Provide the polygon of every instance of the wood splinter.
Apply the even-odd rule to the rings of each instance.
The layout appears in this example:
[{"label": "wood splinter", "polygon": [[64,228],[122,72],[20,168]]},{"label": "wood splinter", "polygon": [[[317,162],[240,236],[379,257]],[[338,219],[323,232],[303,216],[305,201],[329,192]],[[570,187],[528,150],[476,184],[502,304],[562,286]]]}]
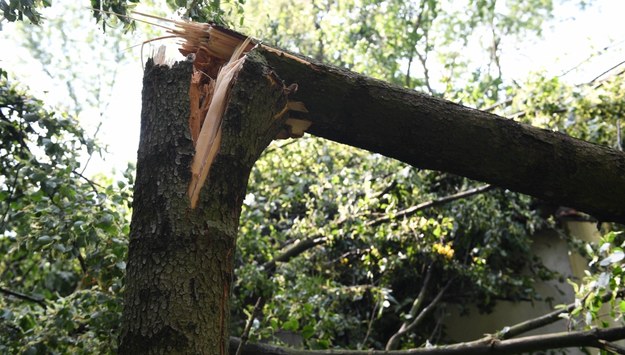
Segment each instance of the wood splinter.
[{"label": "wood splinter", "polygon": [[308,120],[290,118],[285,121],[285,128],[280,131],[276,137],[276,139],[301,138],[309,127],[311,126],[312,122]]},{"label": "wood splinter", "polygon": [[[241,68],[244,60],[243,53],[250,41],[249,37],[236,48],[230,59],[219,71],[215,80],[207,112],[201,124],[201,128],[195,146],[195,152],[191,167],[192,176],[188,191],[192,209],[196,207],[201,189],[205,182],[212,164],[219,150],[221,143],[221,136],[222,132],[221,127],[223,115],[227,104],[228,96],[234,78]],[[197,119],[192,115],[191,120]],[[206,100],[210,99],[205,97]]]},{"label": "wood splinter", "polygon": [[[186,56],[192,55],[194,69],[189,90],[191,113],[189,119],[189,127],[195,151],[191,166],[192,177],[188,189],[191,208],[197,207],[200,192],[207,178],[211,166],[219,151],[221,140],[221,124],[232,82],[241,68],[244,60],[243,55],[257,46],[305,64],[315,69],[314,65],[299,57],[262,44],[236,32],[217,25],[167,19],[149,14],[133,11],[132,14],[168,23],[173,26],[164,26],[144,20],[137,20],[165,28],[170,35],[161,38],[175,37],[183,40],[179,49],[180,53]],[[311,125],[311,121],[299,118],[287,117],[281,130],[275,139],[300,138]],[[307,113],[308,111],[302,102],[289,101],[283,110],[274,117],[274,119],[282,118],[291,112]],[[295,93],[299,87],[293,83],[283,88],[285,96]],[[267,79],[274,81],[276,85],[284,85],[274,72]],[[158,52],[159,61],[164,62],[164,53]]]},{"label": "wood splinter", "polygon": [[[284,123],[283,129],[276,135],[276,139],[298,138],[302,137],[308,128],[312,125],[311,121],[305,119],[288,117]],[[288,101],[284,109],[273,118],[277,119],[290,112],[295,112],[308,113],[308,111],[303,103],[298,101]]]}]

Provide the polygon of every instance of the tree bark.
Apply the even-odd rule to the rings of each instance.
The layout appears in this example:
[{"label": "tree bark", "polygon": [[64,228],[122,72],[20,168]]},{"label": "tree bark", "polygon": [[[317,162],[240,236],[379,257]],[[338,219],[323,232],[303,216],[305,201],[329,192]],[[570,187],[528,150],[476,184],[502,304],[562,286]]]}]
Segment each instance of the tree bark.
[{"label": "tree bark", "polygon": [[229,301],[233,269],[233,259],[240,212],[250,171],[261,152],[279,131],[282,121],[274,117],[286,104],[283,86],[274,80],[268,80],[267,66],[253,60],[246,61],[239,77],[240,83],[231,89],[229,105],[223,117],[221,150],[213,164],[207,181],[201,192],[197,208],[191,209],[187,189],[191,178],[190,165],[194,151],[189,129],[189,88],[192,70],[191,62],[177,63],[171,68],[148,63],[144,76],[143,105],[132,220],[119,352],[123,354],[161,353],[174,354],[226,354],[229,337]]},{"label": "tree bark", "polygon": [[488,113],[466,107],[411,90],[398,87],[342,69],[318,63],[310,59],[281,54],[273,49],[259,49],[279,76],[288,82],[298,83],[299,89],[291,99],[303,102],[309,112],[305,117],[313,123],[307,132],[314,135],[395,158],[416,167],[443,171],[490,183],[495,185],[584,211],[602,220],[625,223],[625,153],[616,150],[579,140],[560,133],[536,128]]}]

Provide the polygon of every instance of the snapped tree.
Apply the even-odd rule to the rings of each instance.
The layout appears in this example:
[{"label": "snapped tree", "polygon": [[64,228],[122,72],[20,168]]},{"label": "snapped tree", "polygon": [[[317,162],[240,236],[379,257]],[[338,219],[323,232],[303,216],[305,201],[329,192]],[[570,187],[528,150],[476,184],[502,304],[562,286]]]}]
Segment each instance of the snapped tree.
[{"label": "snapped tree", "polygon": [[[535,128],[391,85],[263,45],[243,44],[246,55],[232,68],[231,79],[223,81],[219,70],[245,38],[221,27],[180,22],[175,33],[187,40],[181,51],[190,59],[170,67],[150,62],[145,70],[141,138],[138,159],[122,327],[120,353],[149,352],[224,354],[228,347],[229,295],[232,279],[234,249],[240,212],[251,168],[266,146],[276,137],[300,136],[302,131],[398,159],[417,167],[452,172],[576,208],[608,221],[625,222],[625,153]],[[513,347],[511,351],[528,351],[563,346],[599,346],[600,342],[625,338],[625,329],[618,328],[607,332],[560,335],[555,339],[526,340],[535,347]],[[486,352],[504,350],[483,343],[473,344]],[[203,130],[207,132],[208,141],[201,141]],[[224,101],[215,100],[219,91]]]}]

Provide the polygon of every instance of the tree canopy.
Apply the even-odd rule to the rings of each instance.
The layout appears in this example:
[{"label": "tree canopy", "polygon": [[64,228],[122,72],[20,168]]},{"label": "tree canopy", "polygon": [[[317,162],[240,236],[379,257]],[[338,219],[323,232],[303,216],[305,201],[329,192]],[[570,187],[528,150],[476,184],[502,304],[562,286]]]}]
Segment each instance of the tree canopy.
[{"label": "tree canopy", "polygon": [[[466,311],[471,304],[488,313],[498,300],[541,300],[534,282],[560,277],[529,252],[534,232],[547,228],[561,231],[564,238],[570,238],[560,226],[554,206],[528,196],[447,173],[414,168],[395,160],[307,135],[300,139],[274,142],[258,160],[251,175],[239,227],[232,304],[231,332],[255,342],[268,342],[315,349],[406,349],[446,343],[442,303]],[[129,209],[134,172],[131,166],[122,177],[84,176],[85,157],[102,149],[81,128],[76,110],[50,108],[20,87],[7,67],[0,82],[0,255],[0,306],[0,351],[33,353],[112,353],[116,351],[129,229]],[[508,79],[502,57],[503,44],[525,36],[539,36],[546,22],[555,15],[553,1],[468,1],[462,7],[441,1],[404,2],[395,0],[355,2],[312,1],[308,3],[280,0],[247,2],[169,2],[172,9],[193,20],[215,22],[236,27],[267,42],[380,79],[596,143],[620,149],[623,106],[623,73],[615,69],[593,81],[572,86],[561,78],[530,75],[522,84]],[[621,299],[623,251],[621,225],[602,223],[603,243],[580,245],[592,265],[587,279],[574,284],[578,302],[564,313],[575,330],[594,328],[601,305],[609,302],[614,319],[622,323],[625,304]],[[49,2],[0,1],[5,20],[43,21],[38,10]],[[134,1],[91,1],[92,8],[119,13],[120,25],[129,25],[128,9],[136,5]],[[71,86],[77,77],[70,64],[65,81]],[[103,12],[93,12],[104,28],[115,23],[102,20]],[[476,56],[464,56],[465,48],[476,48]],[[92,106],[100,101],[97,97],[92,101],[75,100]],[[49,62],[58,63],[54,53],[48,53]],[[43,51],[25,37],[33,50]]]}]

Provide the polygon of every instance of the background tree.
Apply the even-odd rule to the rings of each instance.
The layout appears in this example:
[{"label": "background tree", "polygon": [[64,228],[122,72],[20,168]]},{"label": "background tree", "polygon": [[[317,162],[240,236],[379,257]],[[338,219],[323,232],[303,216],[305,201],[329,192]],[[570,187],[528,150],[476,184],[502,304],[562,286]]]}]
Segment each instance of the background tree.
[{"label": "background tree", "polygon": [[[3,256],[0,264],[1,280],[0,291],[4,296],[0,300],[4,312],[1,319],[1,350],[8,352],[20,351],[39,353],[51,351],[78,352],[107,351],[113,347],[121,306],[117,294],[122,287],[126,253],[128,227],[126,203],[130,197],[128,181],[115,183],[102,177],[94,181],[81,175],[78,158],[82,150],[89,152],[96,148],[72,118],[43,110],[41,102],[29,97],[3,78],[1,82],[0,109],[0,121],[2,125],[2,150],[0,204],[2,210],[0,247]],[[132,178],[132,170],[127,177]]]},{"label": "background tree", "polygon": [[[65,8],[53,8],[57,13],[42,26],[22,25],[16,31],[24,47],[15,49],[31,66],[31,72],[25,74],[25,80],[33,73],[45,73],[32,90],[46,96],[45,103],[28,94],[24,86],[17,83],[16,73],[7,71],[1,81],[0,108],[1,161],[0,186],[0,248],[3,256],[0,261],[1,323],[0,352],[44,353],[49,352],[80,353],[106,353],[116,348],[121,304],[119,293],[123,284],[129,226],[129,208],[134,171],[131,165],[123,176],[115,177],[100,174],[93,176],[85,170],[92,156],[107,153],[96,140],[100,126],[109,117],[106,113],[119,66],[127,62],[122,59],[123,48],[128,42],[110,30],[104,36],[84,9],[75,4],[66,4]],[[79,63],[100,63],[87,67]],[[82,128],[88,120],[88,132]],[[76,28],[83,29],[78,36]]]}]

